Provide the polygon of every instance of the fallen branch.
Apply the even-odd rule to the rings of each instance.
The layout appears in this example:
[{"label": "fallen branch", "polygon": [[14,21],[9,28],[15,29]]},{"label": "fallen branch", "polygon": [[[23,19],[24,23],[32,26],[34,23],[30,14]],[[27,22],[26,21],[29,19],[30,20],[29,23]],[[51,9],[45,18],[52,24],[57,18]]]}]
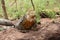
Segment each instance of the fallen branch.
[{"label": "fallen branch", "polygon": [[10,26],[14,26],[14,23],[13,25],[12,21],[5,19],[0,19],[0,25]]}]

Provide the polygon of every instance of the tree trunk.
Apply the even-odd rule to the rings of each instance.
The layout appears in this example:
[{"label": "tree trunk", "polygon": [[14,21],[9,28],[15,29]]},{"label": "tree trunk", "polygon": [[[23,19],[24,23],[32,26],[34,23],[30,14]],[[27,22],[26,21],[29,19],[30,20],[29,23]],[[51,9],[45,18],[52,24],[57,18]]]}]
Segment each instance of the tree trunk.
[{"label": "tree trunk", "polygon": [[4,14],[5,15],[3,15],[5,19],[8,19],[7,13],[5,5],[5,1],[3,0],[1,0],[2,7]]},{"label": "tree trunk", "polygon": [[33,10],[35,10],[35,6],[34,5],[33,0],[31,0],[31,3],[33,7]]}]

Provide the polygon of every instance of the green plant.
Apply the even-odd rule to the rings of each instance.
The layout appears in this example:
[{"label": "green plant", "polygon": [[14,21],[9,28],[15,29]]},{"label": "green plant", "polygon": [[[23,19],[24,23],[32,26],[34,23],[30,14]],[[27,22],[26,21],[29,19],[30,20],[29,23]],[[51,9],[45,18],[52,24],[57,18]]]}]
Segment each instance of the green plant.
[{"label": "green plant", "polygon": [[48,18],[55,18],[56,13],[52,10],[50,9],[46,9],[41,11],[40,10],[40,14],[45,14],[43,16],[47,17]]}]

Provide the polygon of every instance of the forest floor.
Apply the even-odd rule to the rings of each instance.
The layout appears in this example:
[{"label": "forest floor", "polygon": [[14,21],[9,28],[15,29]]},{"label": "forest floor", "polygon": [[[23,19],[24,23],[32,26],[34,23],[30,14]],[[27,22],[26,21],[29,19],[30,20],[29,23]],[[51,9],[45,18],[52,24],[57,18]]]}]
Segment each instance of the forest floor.
[{"label": "forest floor", "polygon": [[[50,18],[41,18],[40,21],[42,23],[37,25],[38,28],[40,29],[38,31],[31,31],[27,33],[22,33],[16,29],[14,28],[11,28],[6,30],[0,31],[0,40],[50,40],[50,39],[47,39],[43,36],[43,33],[46,35],[46,33],[48,33],[47,35],[49,35],[49,33],[53,32],[53,31],[55,31],[55,28],[57,30],[58,27],[59,25],[58,23],[57,24],[52,23],[53,20],[55,20],[59,22],[60,21],[60,17],[55,19],[50,19]],[[48,25],[49,28],[47,28],[49,31],[45,32],[46,31],[46,28],[45,29],[43,27],[47,26]],[[44,31],[41,32],[42,29],[44,29]],[[17,21],[13,22],[16,23]],[[55,40],[54,38],[53,40]],[[52,31],[52,30],[54,30]],[[42,33],[42,32],[44,32]],[[50,23],[50,24],[49,24]]]}]

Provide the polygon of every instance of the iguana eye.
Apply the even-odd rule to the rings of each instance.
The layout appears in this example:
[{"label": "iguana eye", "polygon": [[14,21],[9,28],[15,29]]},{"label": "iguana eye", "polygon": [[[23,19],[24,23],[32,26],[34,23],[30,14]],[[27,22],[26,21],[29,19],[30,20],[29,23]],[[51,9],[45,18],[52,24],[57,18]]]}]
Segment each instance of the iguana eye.
[{"label": "iguana eye", "polygon": [[32,18],[36,17],[34,16],[36,15],[32,16],[30,17]]}]

